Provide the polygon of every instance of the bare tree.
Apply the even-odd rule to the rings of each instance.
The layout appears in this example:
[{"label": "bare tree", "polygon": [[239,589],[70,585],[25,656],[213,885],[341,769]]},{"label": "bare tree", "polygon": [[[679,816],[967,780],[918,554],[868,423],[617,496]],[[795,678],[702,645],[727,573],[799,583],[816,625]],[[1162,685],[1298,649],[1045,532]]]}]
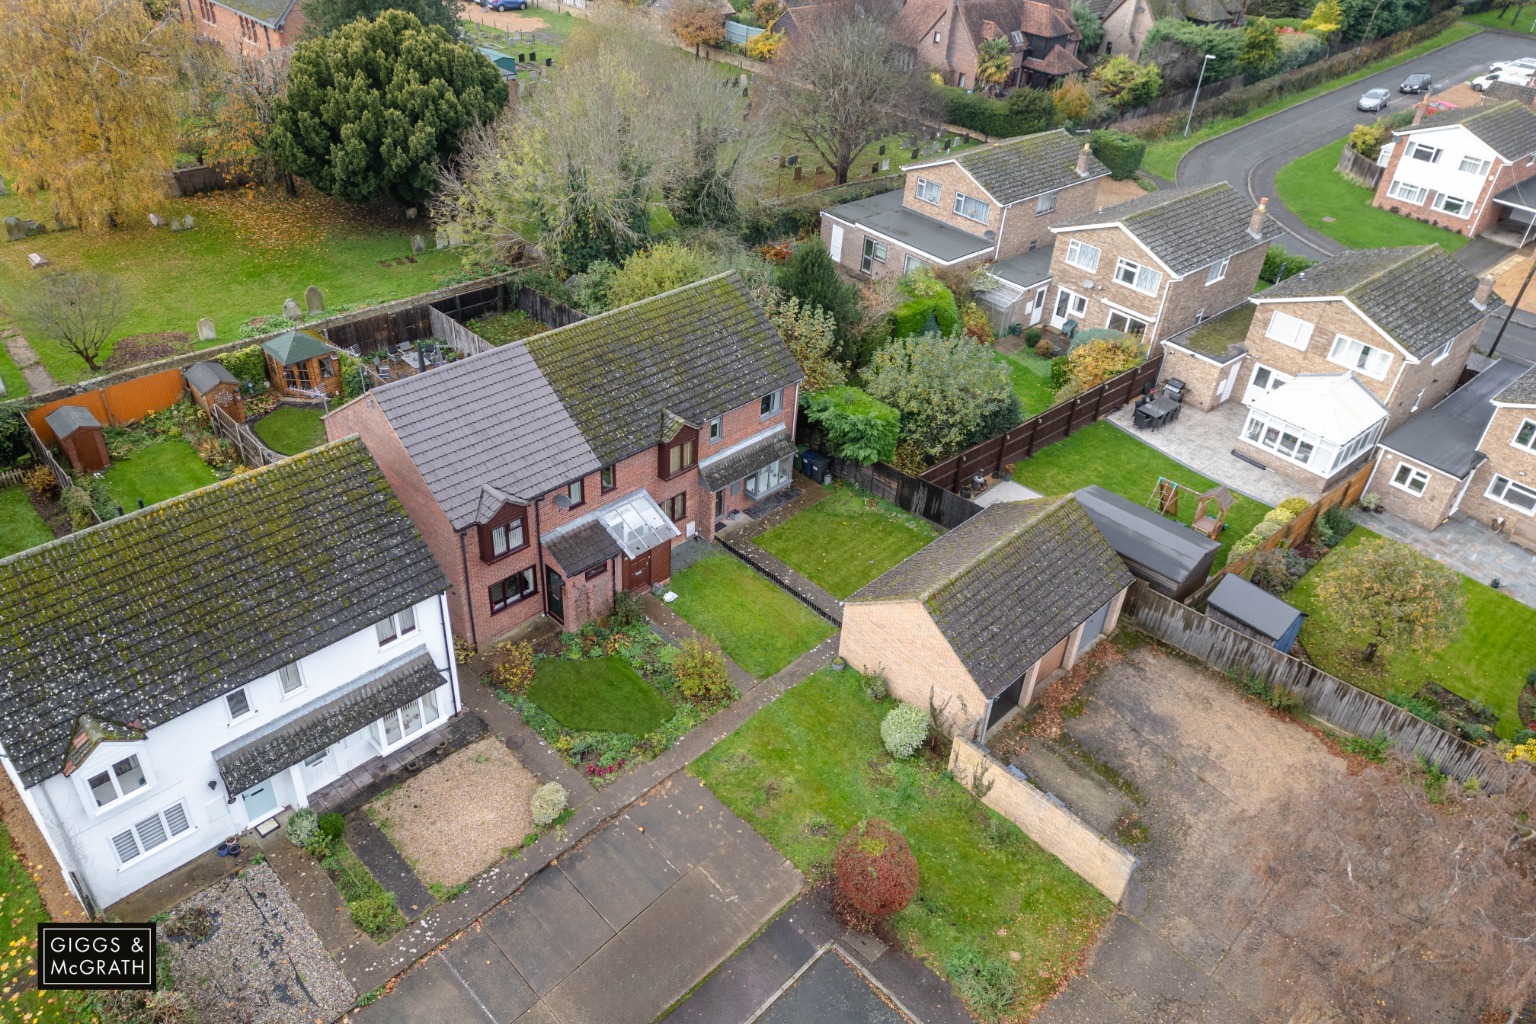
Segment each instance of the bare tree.
[{"label": "bare tree", "polygon": [[[1529,778],[1499,796],[1459,790],[1454,782],[1396,761],[1322,786],[1303,788],[1259,822],[1251,840],[1255,871],[1269,889],[1265,904],[1275,910],[1268,924],[1281,941],[1263,942],[1255,964],[1278,1020],[1346,1020],[1363,1024],[1429,1021],[1514,1022],[1522,1005],[1536,993],[1536,883],[1532,883],[1533,831],[1524,823],[1533,803]],[[1322,985],[1298,977],[1298,954],[1309,960]]]},{"label": "bare tree", "polygon": [[812,147],[834,173],[836,184],[846,183],[854,160],[866,145],[922,121],[937,119],[937,96],[923,76],[914,69],[911,53],[895,44],[889,34],[889,14],[882,5],[866,5],[848,0],[835,0],[817,10],[787,45],[780,61],[784,71],[770,83],[770,106],[785,135]]},{"label": "bare tree", "polygon": [[292,50],[286,47],[268,51],[243,48],[230,58],[225,97],[219,116],[219,140],[215,151],[219,157],[243,163],[262,181],[270,182],[281,176],[289,195],[297,194],[293,176],[279,167],[271,141],[277,106],[285,92]]},{"label": "bare tree", "polygon": [[56,342],[82,359],[91,371],[99,371],[98,359],[104,346],[128,310],[127,302],[116,279],[85,271],[55,271],[44,276],[29,296],[19,302],[30,333]]}]

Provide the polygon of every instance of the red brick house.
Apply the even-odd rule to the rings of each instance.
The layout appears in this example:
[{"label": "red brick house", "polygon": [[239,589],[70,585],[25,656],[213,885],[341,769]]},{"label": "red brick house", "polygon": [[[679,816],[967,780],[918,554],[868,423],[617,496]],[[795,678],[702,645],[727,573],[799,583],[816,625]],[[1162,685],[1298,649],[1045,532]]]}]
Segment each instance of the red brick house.
[{"label": "red brick house", "polygon": [[297,41],[305,24],[305,19],[299,6],[300,0],[182,0],[182,7],[195,31],[201,37],[217,41],[231,54],[247,50],[265,53],[291,45]]},{"label": "red brick house", "polygon": [[1011,60],[1009,76],[1001,87],[1007,89],[1022,86],[1048,88],[1063,76],[1086,70],[1077,53],[1081,36],[1067,0],[908,0],[892,21],[892,39],[914,51],[918,68],[934,68],[948,85],[970,90],[978,87],[977,72],[979,46],[985,41],[999,37],[1008,40]]},{"label": "red brick house", "polygon": [[619,590],[644,590],[671,577],[671,547],[695,536],[711,539],[718,521],[789,485],[801,369],[738,275],[731,272],[378,388],[329,414],[326,431],[333,438],[359,433],[450,579],[450,604],[455,633],[481,645],[543,614],[569,629],[608,613]]}]

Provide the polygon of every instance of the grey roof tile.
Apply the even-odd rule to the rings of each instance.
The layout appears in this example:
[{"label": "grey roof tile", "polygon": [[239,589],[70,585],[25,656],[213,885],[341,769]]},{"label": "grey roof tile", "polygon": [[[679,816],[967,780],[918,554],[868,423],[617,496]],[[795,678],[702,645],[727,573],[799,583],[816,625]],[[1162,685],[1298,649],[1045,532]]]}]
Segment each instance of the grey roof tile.
[{"label": "grey roof tile", "polygon": [[847,603],[905,600],[921,601],[985,695],[994,698],[1134,579],[1077,500],[1071,495],[992,505],[850,596]]},{"label": "grey roof tile", "polygon": [[205,393],[222,383],[237,383],[236,378],[220,363],[208,360],[193,363],[182,371],[187,383],[201,393]]},{"label": "grey roof tile", "polygon": [[1247,231],[1256,206],[1224,182],[1207,185],[1163,189],[1079,218],[1075,225],[1120,223],[1177,275],[1186,275],[1232,255],[1266,243],[1284,232],[1273,217],[1266,216],[1260,238],[1255,238]]},{"label": "grey roof tile", "polygon": [[1510,405],[1531,405],[1536,406],[1536,366],[1525,372],[1496,395],[1493,400]]},{"label": "grey roof tile", "polygon": [[1077,159],[1087,139],[1072,136],[1062,128],[1012,139],[964,152],[955,159],[969,173],[1001,204],[1008,205],[1088,180],[1107,176],[1110,170],[1090,154],[1088,175],[1080,176],[1077,172]]},{"label": "grey roof tile", "polygon": [[1412,355],[1423,358],[1504,305],[1495,294],[1484,309],[1474,305],[1473,298],[1478,286],[1478,278],[1437,245],[1381,249],[1348,250],[1286,280],[1256,297],[1260,301],[1336,296],[1346,297]]},{"label": "grey roof tile", "polygon": [[56,409],[45,416],[45,422],[56,437],[63,438],[82,428],[92,428],[99,429],[103,426],[90,411],[80,406],[66,405]]},{"label": "grey roof tile", "polygon": [[545,551],[555,559],[568,575],[573,575],[605,561],[621,553],[621,548],[600,520],[595,518],[556,536],[546,538],[544,542]]},{"label": "grey roof tile", "polygon": [[163,724],[232,689],[306,656],[446,589],[447,580],[360,440],[351,437],[192,492],[0,561],[0,741],[28,787],[58,772],[81,715],[147,729]]},{"label": "grey roof tile", "polygon": [[794,455],[796,450],[786,430],[780,428],[763,437],[753,439],[699,463],[699,471],[707,490],[719,491],[778,460]]},{"label": "grey roof tile", "polygon": [[[1480,461],[1476,447],[1495,411],[1492,401],[1520,378],[1525,367],[1507,360],[1499,360],[1430,409],[1420,413],[1382,440],[1382,445],[1415,461],[1463,479]],[[1536,370],[1529,370],[1525,374],[1536,382]]]},{"label": "grey roof tile", "polygon": [[[1515,160],[1536,151],[1536,112],[1517,100],[1510,100],[1491,106],[1467,107],[1430,115],[1418,126],[1417,130],[1433,129],[1452,124],[1461,124],[1507,160]],[[1414,128],[1399,129],[1398,134],[1411,134]]]},{"label": "grey roof tile", "polygon": [[1221,612],[1274,640],[1278,640],[1286,634],[1303,612],[1234,573],[1226,573],[1207,600],[1208,607]]}]

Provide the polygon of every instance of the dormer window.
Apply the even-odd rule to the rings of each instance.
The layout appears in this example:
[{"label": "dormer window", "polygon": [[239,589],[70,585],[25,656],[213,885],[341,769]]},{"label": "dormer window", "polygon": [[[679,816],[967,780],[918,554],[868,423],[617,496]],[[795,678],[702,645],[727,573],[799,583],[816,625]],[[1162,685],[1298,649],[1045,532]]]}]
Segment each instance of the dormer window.
[{"label": "dormer window", "polygon": [[131,755],[114,763],[107,769],[89,778],[87,784],[98,809],[103,808],[147,786],[147,778],[137,755]]},{"label": "dormer window", "polygon": [[526,510],[520,506],[508,505],[488,523],[479,527],[481,555],[482,561],[489,562],[495,561],[527,547]]}]

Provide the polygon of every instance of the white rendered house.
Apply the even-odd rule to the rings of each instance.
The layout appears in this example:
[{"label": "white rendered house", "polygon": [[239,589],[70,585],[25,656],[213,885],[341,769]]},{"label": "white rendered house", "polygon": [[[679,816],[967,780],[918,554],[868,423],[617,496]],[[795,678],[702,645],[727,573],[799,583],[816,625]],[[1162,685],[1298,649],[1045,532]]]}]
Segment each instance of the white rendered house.
[{"label": "white rendered house", "polygon": [[286,807],[307,806],[311,794],[351,770],[447,723],[462,708],[445,602],[447,581],[361,442],[353,437],[185,495],[0,561],[0,761],[47,839],[70,884],[90,909],[106,907]]}]

